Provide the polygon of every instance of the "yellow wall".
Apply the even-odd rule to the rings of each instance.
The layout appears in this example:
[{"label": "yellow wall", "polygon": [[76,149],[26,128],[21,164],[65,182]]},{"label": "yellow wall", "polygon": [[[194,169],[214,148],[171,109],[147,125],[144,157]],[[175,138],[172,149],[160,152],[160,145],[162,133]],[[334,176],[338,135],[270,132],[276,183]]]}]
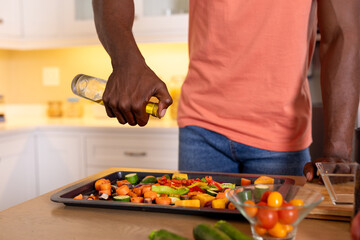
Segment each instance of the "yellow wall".
[{"label": "yellow wall", "polygon": [[[0,94],[5,95],[5,102],[11,104],[40,104],[45,103],[50,100],[59,100],[64,101],[69,97],[74,96],[70,88],[72,78],[78,73],[82,73],[106,79],[112,71],[110,59],[102,46],[89,46],[83,47],[43,50],[20,51],[10,50],[0,50]],[[145,58],[147,63],[161,79],[168,83],[172,75],[186,75],[188,64],[187,43],[171,43],[165,44],[142,44],[138,46]],[[59,86],[44,86],[42,82],[42,69],[45,67],[58,67],[60,71],[60,82]]]}]

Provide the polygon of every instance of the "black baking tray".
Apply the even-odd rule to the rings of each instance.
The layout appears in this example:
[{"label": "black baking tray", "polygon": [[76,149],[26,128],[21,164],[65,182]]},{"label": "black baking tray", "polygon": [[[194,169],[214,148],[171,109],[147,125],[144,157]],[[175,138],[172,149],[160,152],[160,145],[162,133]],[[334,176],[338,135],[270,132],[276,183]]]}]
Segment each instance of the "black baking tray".
[{"label": "black baking tray", "polygon": [[[94,185],[95,181],[101,178],[105,178],[110,180],[112,184],[116,182],[116,180],[123,179],[126,174],[132,173],[136,172],[140,180],[146,176],[151,175],[156,177],[160,177],[166,174],[172,175],[175,171],[168,171],[170,172],[163,171],[159,172],[155,171],[115,171],[108,174],[98,174],[85,180],[57,192],[50,197],[52,201],[72,206],[103,208],[108,208],[128,210],[148,211],[157,212],[203,215],[209,216],[211,215],[215,216],[224,215],[241,215],[238,210],[222,209],[217,209],[205,207],[195,208],[190,208],[168,205],[163,205],[140,203],[123,202],[108,200],[98,200],[72,199],[79,194],[88,195],[96,192]],[[228,173],[200,172],[182,171],[178,171],[176,172],[188,174],[188,179],[197,178],[201,178],[207,176],[212,176],[213,180],[221,183],[222,182],[234,183],[239,187],[241,184],[241,178],[246,178],[251,180],[252,182],[261,175],[250,174]],[[276,176],[266,175],[275,178],[275,184],[295,184],[295,180],[292,179],[285,176]]]}]

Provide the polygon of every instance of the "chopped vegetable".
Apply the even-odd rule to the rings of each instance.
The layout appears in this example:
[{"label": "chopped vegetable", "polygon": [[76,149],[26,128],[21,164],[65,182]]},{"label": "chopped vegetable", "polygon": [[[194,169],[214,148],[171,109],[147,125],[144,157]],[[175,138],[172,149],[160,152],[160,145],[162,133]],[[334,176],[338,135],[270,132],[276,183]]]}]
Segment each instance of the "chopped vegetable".
[{"label": "chopped vegetable", "polygon": [[188,175],[187,174],[177,173],[173,173],[172,178],[173,179],[181,180],[182,179],[188,180]]},{"label": "chopped vegetable", "polygon": [[116,191],[117,194],[120,195],[127,195],[130,191],[129,187],[127,185],[123,185],[119,187]]},{"label": "chopped vegetable", "polygon": [[143,197],[132,197],[130,200],[131,202],[136,203],[143,203],[144,199]]},{"label": "chopped vegetable", "polygon": [[148,191],[144,193],[144,197],[146,198],[150,198],[153,202],[156,198],[157,196],[157,193],[154,191]]},{"label": "chopped vegetable", "polygon": [[193,207],[198,208],[200,207],[200,200],[198,199],[195,199],[191,200],[179,200],[175,202],[175,206],[189,207]]},{"label": "chopped vegetable", "polygon": [[258,184],[259,185],[255,185],[254,196],[256,202],[259,202],[260,201],[262,196],[265,192],[269,190],[269,186],[268,185]]},{"label": "chopped vegetable", "polygon": [[151,190],[156,192],[157,193],[171,194],[176,194],[183,195],[189,192],[189,188],[185,187],[181,187],[176,189],[168,186],[162,186],[152,185],[152,186]]},{"label": "chopped vegetable", "polygon": [[244,190],[244,191],[237,193],[240,197],[240,199],[244,202],[248,200],[252,200],[252,194],[251,190]]},{"label": "chopped vegetable", "polygon": [[113,199],[113,200],[117,201],[126,202],[130,202],[130,196],[126,195],[116,195],[118,196],[114,196]]},{"label": "chopped vegetable", "polygon": [[261,176],[255,180],[254,183],[255,184],[274,184],[274,178],[269,177],[265,176]]},{"label": "chopped vegetable", "polygon": [[199,199],[200,201],[200,206],[203,207],[204,207],[206,203],[215,199],[215,197],[208,194],[204,194],[206,193],[202,194],[199,194],[195,196],[193,196],[193,199]]},{"label": "chopped vegetable", "polygon": [[163,205],[170,205],[171,203],[171,198],[167,197],[157,197],[155,200],[156,204]]},{"label": "chopped vegetable", "polygon": [[142,179],[140,183],[156,183],[157,181],[155,177],[153,176],[146,176],[146,177]]},{"label": "chopped vegetable", "polygon": [[136,184],[138,182],[138,178],[137,173],[131,173],[126,175],[125,174],[125,179],[127,180],[132,184]]},{"label": "chopped vegetable", "polygon": [[211,201],[212,205],[212,208],[225,209],[226,207],[227,200],[222,198],[218,199],[215,199]]},{"label": "chopped vegetable", "polygon": [[101,193],[99,197],[99,200],[105,200],[109,199],[109,195],[106,193]]},{"label": "chopped vegetable", "polygon": [[83,195],[81,194],[78,195],[73,198],[74,199],[83,199]]},{"label": "chopped vegetable", "polygon": [[220,187],[223,189],[227,188],[232,189],[236,188],[235,187],[235,184],[229,183],[224,183],[220,184]]},{"label": "chopped vegetable", "polygon": [[241,179],[241,186],[250,185],[251,185],[251,180],[250,179],[242,178]]}]

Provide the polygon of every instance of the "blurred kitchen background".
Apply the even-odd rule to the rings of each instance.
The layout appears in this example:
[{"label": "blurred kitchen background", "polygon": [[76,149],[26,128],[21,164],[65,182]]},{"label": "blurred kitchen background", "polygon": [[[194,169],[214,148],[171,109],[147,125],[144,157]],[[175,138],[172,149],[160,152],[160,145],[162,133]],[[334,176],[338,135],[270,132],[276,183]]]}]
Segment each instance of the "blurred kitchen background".
[{"label": "blurred kitchen background", "polygon": [[[107,79],[111,72],[110,59],[98,40],[94,26],[91,0],[0,0],[0,198],[0,210],[110,167],[134,167],[164,169],[177,169],[177,135],[176,114],[177,98],[188,67],[187,37],[188,19],[188,0],[135,0],[135,20],[133,30],[137,43],[148,64],[167,85],[176,102],[162,120],[152,118],[146,128],[122,126],[114,119],[107,118],[103,107],[78,98],[71,92],[70,85],[74,76],[80,73]],[[323,135],[321,97],[319,74],[320,66],[317,47],[309,76],[309,81],[314,109],[314,142],[311,147],[311,154],[313,158],[321,156]]]}]

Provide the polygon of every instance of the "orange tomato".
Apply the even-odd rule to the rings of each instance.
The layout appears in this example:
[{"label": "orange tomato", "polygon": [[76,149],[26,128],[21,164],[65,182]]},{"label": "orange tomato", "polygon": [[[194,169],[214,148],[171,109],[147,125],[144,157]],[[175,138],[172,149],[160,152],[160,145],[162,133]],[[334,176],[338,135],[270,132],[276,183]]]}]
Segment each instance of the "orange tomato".
[{"label": "orange tomato", "polygon": [[281,206],[283,202],[283,198],[281,194],[279,192],[275,191],[274,191],[270,193],[268,197],[267,202],[268,206],[273,207],[279,207]]},{"label": "orange tomato", "polygon": [[282,238],[286,237],[287,233],[286,229],[284,227],[281,223],[277,222],[274,227],[268,230],[268,233],[272,236],[278,238]]},{"label": "orange tomato", "polygon": [[299,199],[292,199],[289,203],[295,206],[303,206],[304,204],[303,200]]},{"label": "orange tomato", "polygon": [[[249,217],[254,217],[257,213],[258,209],[255,207],[250,207],[245,206],[244,209],[246,213]],[[243,203],[250,205],[254,205],[255,206],[255,204],[252,200],[248,200]]]},{"label": "orange tomato", "polygon": [[267,230],[266,229],[261,227],[261,226],[257,224],[258,225],[255,225],[254,229],[255,231],[258,235],[262,235],[266,234]]}]

